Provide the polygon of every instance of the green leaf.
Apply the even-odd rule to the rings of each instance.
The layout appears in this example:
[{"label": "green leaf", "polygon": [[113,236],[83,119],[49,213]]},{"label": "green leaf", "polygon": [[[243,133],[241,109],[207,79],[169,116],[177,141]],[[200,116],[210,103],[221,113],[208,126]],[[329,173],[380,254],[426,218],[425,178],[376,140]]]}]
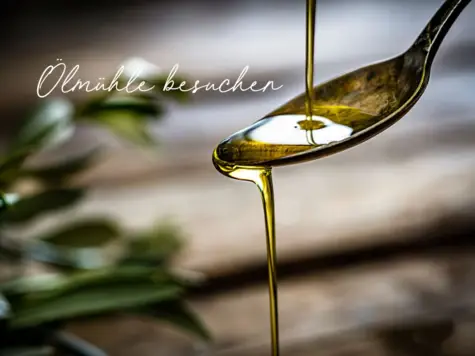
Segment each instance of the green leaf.
[{"label": "green leaf", "polygon": [[90,167],[97,158],[99,150],[94,149],[79,156],[58,164],[45,167],[28,169],[22,170],[21,175],[24,177],[31,177],[39,180],[49,185],[60,185],[76,174]]},{"label": "green leaf", "polygon": [[50,244],[63,247],[80,248],[95,247],[102,246],[116,239],[120,236],[120,231],[118,227],[114,222],[107,220],[88,220],[80,222],[77,222],[70,226],[64,227],[54,232],[48,233],[40,239]]},{"label": "green leaf", "polygon": [[102,99],[92,101],[85,106],[80,113],[80,117],[88,117],[93,119],[105,113],[115,113],[120,118],[122,114],[128,113],[137,115],[138,117],[148,119],[158,118],[163,113],[163,109],[153,97],[142,95],[142,96],[129,94],[131,95],[125,95],[113,97],[110,97],[104,100]]},{"label": "green leaf", "polygon": [[3,294],[0,294],[0,320],[8,319],[11,315],[11,308],[9,303],[5,297],[4,298]]},{"label": "green leaf", "polygon": [[103,126],[114,134],[133,143],[145,146],[152,146],[156,144],[154,139],[147,130],[148,123],[143,115],[141,114],[125,111],[105,111],[98,114],[97,113],[93,122]]},{"label": "green leaf", "polygon": [[110,252],[110,244],[119,238],[121,233],[117,225],[113,221],[96,219],[73,223],[69,226],[63,227],[58,230],[48,233],[39,239],[35,239],[30,247],[30,256],[34,259],[44,262],[78,268],[86,269],[103,267],[111,263]]},{"label": "green leaf", "polygon": [[49,148],[58,145],[71,137],[74,131],[73,119],[74,113],[74,106],[67,100],[63,98],[53,98],[49,99],[45,99],[25,122],[21,128],[16,139],[13,144],[10,150],[15,151],[27,149],[33,149],[33,150]]},{"label": "green leaf", "polygon": [[8,209],[19,200],[19,196],[15,194],[4,194],[0,193],[0,223],[1,221],[3,212],[7,210]]},{"label": "green leaf", "polygon": [[160,320],[163,320],[196,336],[204,340],[209,341],[211,340],[211,335],[199,318],[188,306],[185,302],[178,300],[171,300],[173,301],[162,302],[146,308],[143,312],[147,315],[150,315]]},{"label": "green leaf", "polygon": [[[134,83],[138,84],[143,81],[147,84],[144,88],[155,88],[151,91],[141,92],[135,92],[134,95],[138,95],[143,94],[147,95],[154,94],[166,99],[170,98],[171,99],[180,102],[185,102],[190,98],[190,94],[181,90],[166,91],[164,88],[169,75],[173,74],[173,87],[177,87],[186,79],[172,72],[172,68],[165,74],[155,65],[141,58],[131,58],[124,63],[125,70],[118,82],[119,87],[123,88],[127,85],[128,81],[134,77]],[[178,69],[176,67],[175,73]]]},{"label": "green leaf", "polygon": [[128,253],[124,262],[147,263],[158,263],[165,262],[175,255],[182,247],[184,242],[179,227],[169,224],[164,224],[158,226],[150,231],[146,231],[141,233],[136,236],[131,238],[127,249]]},{"label": "green leaf", "polygon": [[63,285],[66,281],[66,277],[58,274],[44,274],[42,275],[38,275],[23,277],[12,280],[6,282],[0,283],[0,292],[1,292],[9,297],[21,295],[31,293],[43,292],[53,290]]},{"label": "green leaf", "polygon": [[36,325],[42,323],[56,321],[89,315],[101,314],[107,312],[118,311],[126,308],[137,307],[156,302],[163,301],[175,298],[182,292],[181,288],[175,285],[158,285],[152,282],[137,282],[133,283],[92,288],[86,288],[55,298],[46,299],[36,303],[31,303],[15,307],[11,323],[12,327],[23,327]]},{"label": "green leaf", "polygon": [[68,207],[76,203],[83,197],[84,193],[83,189],[56,189],[54,190],[45,191],[33,196],[23,198],[20,200],[4,213],[3,221],[8,224],[15,224],[24,223],[31,219],[39,217],[40,215],[48,213]]},{"label": "green leaf", "polygon": [[87,271],[76,272],[68,274],[47,274],[25,277],[0,284],[0,291],[10,298],[15,298],[25,296],[31,299],[37,300],[72,292],[85,288],[104,286],[115,284],[125,284],[139,281],[143,281],[147,282],[152,281],[159,284],[167,284],[180,285],[171,275],[162,269],[142,266],[116,266]]},{"label": "green leaf", "polygon": [[[184,103],[188,102],[191,96],[190,92],[186,92],[181,90],[166,90],[167,81],[168,77],[168,73],[167,76],[160,76],[153,78],[145,80],[150,84],[155,86],[155,91],[160,95],[167,99],[169,98],[180,103]],[[174,76],[172,80],[174,83],[173,87],[175,88],[179,87],[181,83],[185,81],[189,84],[189,81],[182,77]],[[185,87],[190,87],[190,84]]]},{"label": "green leaf", "polygon": [[43,347],[31,347],[17,348],[1,349],[0,351],[0,355],[3,356],[52,356],[55,354],[53,348],[50,346],[45,346]]},{"label": "green leaf", "polygon": [[88,104],[80,111],[79,120],[100,125],[122,138],[137,144],[148,146],[155,145],[154,139],[147,130],[149,121],[159,118],[162,113],[162,108],[155,98],[135,95],[111,97],[105,100],[96,100]]},{"label": "green leaf", "polygon": [[26,160],[32,152],[28,150],[23,150],[12,153],[8,156],[3,158],[0,162],[0,188],[6,189],[9,186],[18,178],[20,177],[21,168],[24,164]]}]

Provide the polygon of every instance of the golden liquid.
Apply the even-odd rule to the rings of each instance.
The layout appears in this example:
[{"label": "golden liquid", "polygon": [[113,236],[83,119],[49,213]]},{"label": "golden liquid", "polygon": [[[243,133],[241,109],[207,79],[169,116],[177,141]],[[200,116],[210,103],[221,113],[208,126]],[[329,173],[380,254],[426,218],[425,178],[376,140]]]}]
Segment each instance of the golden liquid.
[{"label": "golden liquid", "polygon": [[264,211],[266,232],[269,295],[271,334],[272,356],[279,356],[278,300],[276,265],[276,244],[275,223],[274,196],[272,178],[272,172],[270,167],[231,166],[228,163],[220,161],[215,150],[213,160],[218,170],[229,177],[240,180],[252,182],[256,184],[261,193]]},{"label": "golden liquid", "polygon": [[[299,132],[291,143],[278,136],[281,131],[280,125],[283,121],[270,117],[265,121],[260,121],[265,132],[254,130],[253,126],[234,135],[228,143],[221,143],[213,154],[213,162],[219,171],[229,177],[236,179],[255,183],[260,190],[264,209],[266,233],[269,294],[272,356],[279,356],[280,352],[279,341],[278,300],[276,262],[276,243],[274,197],[271,166],[267,165],[260,166],[258,162],[279,158],[290,153],[305,151],[317,145],[313,133],[325,127],[324,122],[312,120],[313,111],[311,98],[313,86],[314,41],[316,0],[307,0],[307,34],[306,57],[306,114],[289,115],[284,119],[286,124],[291,126]],[[258,134],[255,138],[249,137]],[[324,110],[316,110],[317,113]]]},{"label": "golden liquid", "polygon": [[308,120],[304,108],[298,108],[282,109],[283,114],[274,115],[263,118],[252,125],[236,133],[220,143],[216,149],[216,154],[219,159],[232,165],[253,166],[272,166],[274,162],[300,154],[311,150],[315,150],[333,143],[347,139],[377,122],[380,118],[361,110],[341,105],[323,106],[314,105],[312,109],[312,120]]},{"label": "golden liquid", "polygon": [[[306,119],[312,122],[312,97],[314,77],[314,49],[315,23],[316,0],[307,0],[307,6],[306,13],[307,11],[306,32],[306,84],[305,89],[306,98],[305,102],[306,106]],[[307,140],[312,143],[314,143],[313,132],[312,130],[307,130]]]}]

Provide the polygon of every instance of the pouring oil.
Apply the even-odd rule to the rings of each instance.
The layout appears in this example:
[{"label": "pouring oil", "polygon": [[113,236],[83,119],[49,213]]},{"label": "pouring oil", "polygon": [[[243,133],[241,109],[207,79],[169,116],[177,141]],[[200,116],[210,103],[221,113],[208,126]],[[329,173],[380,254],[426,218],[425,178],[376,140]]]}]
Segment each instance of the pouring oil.
[{"label": "pouring oil", "polygon": [[[313,120],[312,98],[313,84],[314,40],[316,0],[307,0],[306,91],[305,110],[291,110],[290,114],[285,112],[277,113],[261,120],[249,128],[237,133],[229,139],[222,142],[213,153],[213,162],[218,171],[229,177],[240,180],[253,182],[261,192],[265,218],[270,314],[272,356],[279,356],[279,335],[276,260],[276,243],[274,197],[272,178],[272,165],[259,163],[285,156],[291,154],[305,151],[318,145],[319,139],[312,133],[317,132],[325,126],[325,122]],[[338,116],[338,112],[328,108],[315,109],[315,114],[325,114],[329,116]],[[323,118],[329,124],[333,123],[331,119]]]},{"label": "pouring oil", "polygon": [[[305,103],[306,105],[306,119],[313,122],[312,113],[312,97],[314,82],[314,46],[315,42],[314,38],[315,34],[315,22],[316,4],[316,0],[307,0],[307,5],[306,12],[307,16],[306,25],[306,84],[305,89],[306,99]],[[314,143],[313,134],[313,130],[306,130],[307,135],[307,139],[309,142]]]},{"label": "pouring oil", "polygon": [[235,165],[231,163],[222,161],[218,156],[216,150],[213,155],[213,162],[218,171],[229,177],[240,180],[252,182],[256,184],[261,194],[263,204],[265,220],[267,254],[269,297],[272,356],[279,356],[278,302],[277,287],[276,260],[276,243],[275,222],[274,197],[271,167]]}]

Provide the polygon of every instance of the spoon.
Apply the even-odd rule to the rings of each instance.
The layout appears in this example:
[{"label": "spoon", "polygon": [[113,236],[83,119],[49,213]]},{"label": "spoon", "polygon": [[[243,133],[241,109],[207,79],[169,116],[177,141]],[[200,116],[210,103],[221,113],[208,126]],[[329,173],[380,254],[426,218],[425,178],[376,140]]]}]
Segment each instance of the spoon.
[{"label": "spoon", "polygon": [[336,153],[354,146],[363,142],[388,128],[408,113],[420,98],[428,85],[431,67],[435,56],[444,38],[455,21],[471,0],[447,0],[435,14],[412,46],[404,53],[394,58],[358,69],[315,87],[311,95],[312,119],[308,120],[306,116],[306,95],[302,94],[286,103],[252,125],[233,134],[218,145],[213,154],[213,162],[217,169],[223,173],[238,166],[251,167],[273,167],[309,161]]}]

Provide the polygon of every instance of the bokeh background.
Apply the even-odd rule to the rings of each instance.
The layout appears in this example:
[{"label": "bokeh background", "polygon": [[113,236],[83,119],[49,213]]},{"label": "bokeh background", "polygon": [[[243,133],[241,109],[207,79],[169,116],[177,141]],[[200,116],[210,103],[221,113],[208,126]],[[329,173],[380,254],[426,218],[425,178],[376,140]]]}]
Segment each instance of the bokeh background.
[{"label": "bokeh background", "polygon": [[[4,1],[0,15],[2,27],[0,66],[0,135],[5,144],[19,121],[37,101],[36,84],[45,67],[60,58],[72,66],[79,63],[82,80],[113,75],[119,65],[129,58],[141,58],[167,71],[178,62],[179,73],[195,81],[220,83],[224,78],[235,79],[246,65],[250,67],[245,79],[262,83],[272,80],[283,89],[261,93],[228,93],[198,92],[187,105],[171,105],[164,120],[151,127],[161,144],[157,153],[139,151],[101,131],[85,127],[77,132],[72,142],[39,158],[45,161],[56,160],[103,143],[110,145],[106,161],[80,179],[94,187],[89,197],[80,207],[37,224],[39,229],[66,217],[105,211],[131,227],[148,226],[159,217],[172,218],[187,232],[187,243],[175,266],[202,273],[212,281],[191,301],[217,338],[213,351],[217,355],[266,354],[269,342],[263,217],[259,194],[253,186],[223,178],[210,163],[212,150],[221,139],[252,122],[304,90],[305,0],[153,1]],[[460,320],[469,329],[475,278],[471,241],[475,224],[475,6],[469,5],[447,36],[436,59],[428,89],[416,107],[396,126],[361,146],[320,161],[275,170],[278,255],[282,281],[280,304],[283,348],[290,355],[311,355],[313,350],[348,348],[351,354],[379,355],[374,338],[361,331],[369,327],[385,327],[416,320]],[[318,83],[355,68],[399,54],[409,46],[441,4],[442,0],[318,0],[315,79]],[[108,322],[92,335],[114,355],[191,355],[200,352],[192,341],[131,321],[116,323],[116,332]],[[463,329],[449,344],[455,354],[473,355],[475,347],[463,338]],[[73,95],[73,99],[81,103],[85,95]],[[344,338],[345,342],[325,341],[334,337]],[[114,342],[122,332],[120,347]]]}]

